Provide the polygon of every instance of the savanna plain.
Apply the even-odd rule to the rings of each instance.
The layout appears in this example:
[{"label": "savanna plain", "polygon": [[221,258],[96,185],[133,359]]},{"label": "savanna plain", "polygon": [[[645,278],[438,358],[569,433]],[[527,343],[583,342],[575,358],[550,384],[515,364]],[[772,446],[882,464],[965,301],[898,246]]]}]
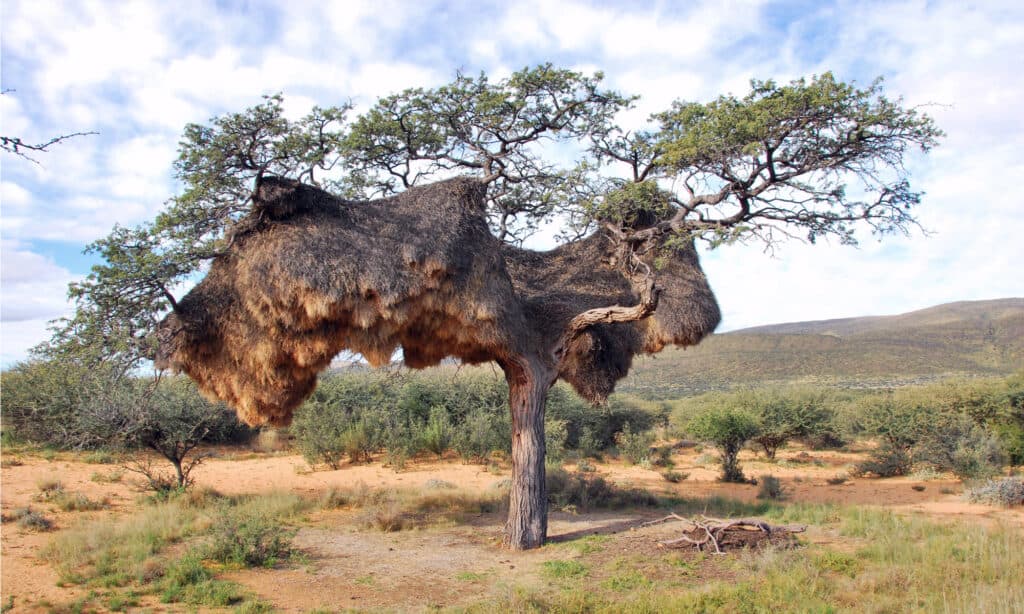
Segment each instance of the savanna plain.
[{"label": "savanna plain", "polygon": [[[200,446],[205,461],[194,469],[190,487],[156,492],[138,479],[138,459],[163,460],[144,452],[68,452],[8,439],[3,447],[3,611],[149,611],[330,612],[342,611],[563,612],[1019,612],[1024,605],[1024,510],[1018,501],[979,496],[984,484],[1014,481],[1011,467],[999,467],[986,481],[967,479],[920,462],[902,475],[881,477],[871,471],[887,445],[878,437],[833,442],[793,440],[782,444],[772,458],[750,440],[737,455],[743,482],[723,482],[720,448],[692,438],[684,425],[729,394],[712,393],[686,403],[632,401],[632,409],[665,418],[646,431],[625,425],[603,451],[563,448],[548,466],[550,513],[549,543],[536,551],[510,552],[501,546],[510,465],[500,449],[476,457],[454,450],[455,425],[448,445],[398,458],[385,450],[343,455],[328,465],[296,433],[263,430],[241,444]],[[643,525],[673,513],[685,518],[760,518],[773,524],[806,525],[796,539],[716,552],[660,544],[684,534],[680,521]]]}]

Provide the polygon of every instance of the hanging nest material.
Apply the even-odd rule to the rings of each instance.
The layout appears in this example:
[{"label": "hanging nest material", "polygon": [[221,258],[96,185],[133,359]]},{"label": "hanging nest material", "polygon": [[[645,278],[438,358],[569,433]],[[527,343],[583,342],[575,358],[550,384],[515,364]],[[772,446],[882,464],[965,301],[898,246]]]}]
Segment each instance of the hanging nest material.
[{"label": "hanging nest material", "polygon": [[745,519],[727,520],[705,517],[690,519],[672,513],[667,516],[640,525],[646,527],[672,521],[678,521],[684,524],[683,534],[677,538],[658,542],[658,546],[664,548],[695,548],[699,551],[722,554],[731,549],[740,548],[756,548],[771,545],[791,547],[797,544],[794,534],[806,531],[806,525],[772,525],[763,520],[749,518]]},{"label": "hanging nest material", "polygon": [[485,184],[470,178],[457,178],[411,189],[382,200],[349,201],[288,179],[264,177],[255,188],[252,211],[231,230],[228,245],[213,261],[207,276],[182,298],[157,329],[156,367],[186,372],[207,396],[227,402],[247,424],[288,425],[294,409],[315,389],[318,374],[343,350],[359,353],[374,365],[388,364],[399,347],[406,367],[425,368],[452,356],[467,364],[495,361],[505,366],[527,356],[555,364],[556,374],[591,402],[602,402],[627,373],[636,354],[657,352],[669,344],[691,346],[713,331],[721,316],[691,242],[645,251],[641,268],[657,270],[658,295],[648,297],[651,284],[641,284],[622,264],[623,245],[602,233],[543,253],[502,244],[487,228]]}]

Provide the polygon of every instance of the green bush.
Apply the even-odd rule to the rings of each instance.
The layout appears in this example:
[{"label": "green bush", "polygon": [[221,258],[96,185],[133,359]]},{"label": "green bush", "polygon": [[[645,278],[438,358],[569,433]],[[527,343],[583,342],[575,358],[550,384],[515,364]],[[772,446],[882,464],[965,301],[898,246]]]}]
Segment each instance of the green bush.
[{"label": "green bush", "polygon": [[546,482],[549,504],[558,509],[568,509],[578,511],[585,511],[598,508],[616,508],[630,506],[654,506],[658,504],[658,499],[645,490],[624,489],[615,487],[600,476],[575,472],[570,472],[559,466],[549,464],[546,473]]},{"label": "green bush", "polygon": [[914,462],[908,449],[894,447],[887,442],[871,452],[868,459],[855,465],[852,473],[859,476],[872,475],[885,478],[906,475],[911,471]]},{"label": "green bush", "polygon": [[915,460],[928,463],[940,471],[951,471],[960,479],[980,479],[998,475],[1007,457],[996,435],[973,422],[969,417],[961,415],[945,421],[936,426],[935,430],[919,444],[915,451]]},{"label": "green bush", "polygon": [[621,432],[616,434],[615,439],[616,445],[620,454],[628,461],[633,464],[641,464],[642,462],[649,461],[651,454],[651,446],[654,440],[654,434],[649,431],[638,432],[634,432],[626,421]]},{"label": "green bush", "polygon": [[829,394],[825,389],[809,387],[787,387],[750,391],[748,400],[749,408],[760,421],[760,431],[752,440],[760,445],[769,459],[774,459],[778,449],[792,439],[810,439],[827,435],[832,423]]},{"label": "green bush", "polygon": [[225,506],[218,520],[211,529],[211,539],[207,553],[208,557],[219,562],[245,567],[270,567],[291,554],[291,532],[281,526],[279,518],[274,515],[247,509],[233,509]]},{"label": "green bush", "polygon": [[450,448],[453,437],[453,430],[447,410],[444,406],[438,405],[431,408],[428,421],[421,431],[420,438],[421,444],[424,449],[433,453],[440,457]]},{"label": "green bush", "polygon": [[453,446],[463,459],[470,461],[484,461],[494,451],[503,451],[510,446],[511,436],[508,421],[502,419],[504,412],[497,414],[483,407],[478,406],[471,409],[464,417],[460,423],[454,426]]},{"label": "green bush", "polygon": [[721,480],[727,482],[745,482],[746,480],[738,463],[738,455],[744,444],[759,433],[760,426],[756,418],[744,410],[726,405],[727,406],[710,406],[693,418],[687,428],[689,433],[701,440],[711,443],[717,447],[721,453],[722,474]]}]

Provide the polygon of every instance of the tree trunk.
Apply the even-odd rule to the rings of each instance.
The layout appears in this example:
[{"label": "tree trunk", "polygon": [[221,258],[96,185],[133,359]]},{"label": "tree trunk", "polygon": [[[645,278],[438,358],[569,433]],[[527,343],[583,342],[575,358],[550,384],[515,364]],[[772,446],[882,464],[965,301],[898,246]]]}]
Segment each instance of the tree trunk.
[{"label": "tree trunk", "polygon": [[180,489],[186,486],[185,481],[186,478],[183,470],[182,463],[182,458],[169,458],[174,467],[176,474],[177,481],[177,485]]},{"label": "tree trunk", "polygon": [[547,527],[547,494],[546,489],[544,417],[547,394],[556,377],[551,369],[544,368],[539,362],[522,359],[502,365],[510,388],[510,404],[512,428],[512,481],[508,519],[505,530],[504,544],[514,550],[524,550],[540,547],[546,539]]}]

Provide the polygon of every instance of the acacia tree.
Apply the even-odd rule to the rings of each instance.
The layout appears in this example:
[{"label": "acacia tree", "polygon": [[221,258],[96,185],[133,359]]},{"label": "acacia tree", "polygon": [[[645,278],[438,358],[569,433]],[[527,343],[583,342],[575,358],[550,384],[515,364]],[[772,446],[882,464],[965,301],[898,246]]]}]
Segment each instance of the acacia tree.
[{"label": "acacia tree", "polygon": [[[409,90],[386,98],[349,124],[346,107],[318,109],[296,123],[284,119],[279,96],[248,110],[187,127],[175,169],[185,188],[153,222],[136,229],[119,229],[91,247],[107,260],[72,291],[80,310],[58,333],[56,347],[81,339],[106,347],[110,330],[119,332],[112,353],[142,358],[157,319],[169,311],[179,325],[187,315],[175,295],[176,285],[212,260],[227,267],[238,236],[249,236],[295,210],[253,201],[262,184],[271,193],[293,190],[290,184],[260,182],[270,176],[283,176],[349,196],[388,195],[454,175],[472,175],[483,188],[483,210],[496,238],[518,243],[541,221],[557,214],[570,221],[565,237],[578,242],[547,255],[508,248],[489,255],[502,261],[515,287],[502,295],[514,303],[523,329],[506,335],[519,350],[461,349],[464,360],[497,360],[509,380],[513,430],[513,485],[506,541],[514,548],[538,547],[546,537],[543,416],[547,392],[558,377],[568,379],[587,399],[602,400],[627,371],[633,353],[658,351],[667,343],[695,343],[718,323],[718,311],[693,251],[694,239],[714,245],[755,238],[771,246],[788,237],[834,237],[843,243],[856,243],[855,227],[865,226],[878,235],[908,231],[916,222],[910,210],[921,198],[910,187],[902,159],[912,147],[927,151],[941,135],[929,117],[884,97],[878,81],[863,90],[837,81],[829,74],[784,85],[756,81],[745,97],[724,96],[707,104],[679,102],[655,117],[649,130],[628,133],[615,125],[615,117],[633,99],[600,88],[601,75],[587,76],[546,65],[520,71],[501,81],[461,76],[439,88]],[[444,343],[429,348],[419,337],[432,334],[423,328],[402,333],[407,363],[427,365],[443,358]],[[577,145],[578,165],[559,166],[544,143],[556,140]],[[326,365],[323,356],[304,357],[304,381],[293,398],[308,394],[309,364]],[[687,322],[686,299],[706,302],[699,323]],[[572,300],[557,301],[560,285],[582,281]],[[672,284],[685,276],[689,299]],[[603,278],[586,280],[586,269],[602,271]],[[335,337],[323,347],[347,347]],[[397,216],[408,202],[393,200]],[[642,331],[634,325],[662,318]],[[386,344],[366,350],[389,352]],[[365,211],[386,211],[366,203]],[[474,249],[453,244],[444,249]]]}]

